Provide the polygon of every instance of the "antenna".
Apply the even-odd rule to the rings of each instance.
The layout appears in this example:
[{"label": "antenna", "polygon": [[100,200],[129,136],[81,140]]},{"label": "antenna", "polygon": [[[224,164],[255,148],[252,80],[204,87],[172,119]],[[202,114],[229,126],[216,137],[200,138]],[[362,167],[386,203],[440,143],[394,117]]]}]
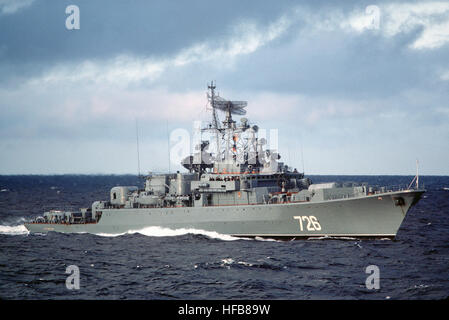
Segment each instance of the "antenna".
[{"label": "antenna", "polygon": [[217,158],[218,158],[221,152],[220,148],[219,139],[219,128],[217,115],[215,105],[215,91],[214,91],[216,87],[215,83],[212,80],[210,85],[208,85],[208,89],[210,90],[210,96],[208,93],[208,96],[210,100],[211,105],[213,114],[213,126],[215,130],[216,142],[217,154]]},{"label": "antenna", "polygon": [[137,159],[138,173],[138,177],[140,177],[141,176],[140,171],[140,161],[139,144],[139,139],[138,124],[138,120],[137,118],[135,119],[136,125],[136,139],[137,155]]},{"label": "antenna", "polygon": [[416,188],[418,191],[419,187],[419,162],[417,158],[416,160]]},{"label": "antenna", "polygon": [[303,140],[301,135],[301,156],[302,164],[303,174],[305,173],[304,164],[303,148]]},{"label": "antenna", "polygon": [[[208,96],[212,109],[213,115],[213,119],[212,124],[214,132],[215,130],[217,149],[217,157],[222,156],[222,153],[220,143],[220,134],[223,141],[225,140],[226,144],[224,148],[224,160],[231,156],[230,151],[230,143],[231,135],[235,128],[235,122],[232,118],[232,114],[241,115],[245,115],[247,110],[243,109],[247,106],[247,101],[233,101],[225,99],[221,97],[215,93],[216,84],[212,81],[208,87],[210,94]],[[220,127],[217,114],[218,109],[226,114],[226,119],[222,122],[224,127]]]},{"label": "antenna", "polygon": [[167,145],[168,161],[168,172],[169,174],[171,170],[170,157],[170,142],[169,133],[168,124],[168,120],[166,120],[166,125],[167,141]]},{"label": "antenna", "polygon": [[414,182],[415,182],[416,189],[418,190],[419,186],[419,162],[417,158],[416,161],[416,174],[415,176],[409,185],[407,189],[410,189]]},{"label": "antenna", "polygon": [[218,130],[219,129],[218,126],[217,116],[215,108],[215,94],[214,89],[215,91],[216,86],[212,80],[210,85],[208,85],[208,89],[210,89],[211,93],[209,96],[212,109],[213,113],[213,122],[214,128]]},{"label": "antenna", "polygon": [[247,106],[247,101],[235,101],[227,100],[219,96],[215,96],[214,103],[213,107],[225,112],[228,114],[245,115],[247,110],[243,109]]}]

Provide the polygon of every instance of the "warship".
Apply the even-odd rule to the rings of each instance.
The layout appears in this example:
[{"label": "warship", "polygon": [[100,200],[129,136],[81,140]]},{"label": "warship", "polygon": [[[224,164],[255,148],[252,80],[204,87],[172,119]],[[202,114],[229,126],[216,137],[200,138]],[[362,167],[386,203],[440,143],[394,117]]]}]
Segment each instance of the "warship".
[{"label": "warship", "polygon": [[[207,98],[212,120],[204,127],[199,128],[200,138],[191,155],[182,160],[183,173],[150,174],[146,176],[144,186],[115,186],[110,191],[110,199],[106,201],[94,201],[90,208],[82,208],[77,212],[52,210],[26,223],[25,227],[32,233],[62,232],[68,233],[121,234],[149,227],[211,231],[236,237],[301,238],[328,237],[375,238],[394,238],[408,210],[418,202],[425,190],[420,188],[418,173],[407,188],[395,188],[370,186],[366,183],[334,182],[315,184],[302,173],[280,162],[280,156],[278,152],[267,147],[267,140],[258,136],[259,127],[243,117],[236,122],[232,116],[246,116],[247,102],[223,99],[215,90],[216,86],[212,81],[208,86]],[[224,117],[224,121],[219,121],[219,115]]]}]

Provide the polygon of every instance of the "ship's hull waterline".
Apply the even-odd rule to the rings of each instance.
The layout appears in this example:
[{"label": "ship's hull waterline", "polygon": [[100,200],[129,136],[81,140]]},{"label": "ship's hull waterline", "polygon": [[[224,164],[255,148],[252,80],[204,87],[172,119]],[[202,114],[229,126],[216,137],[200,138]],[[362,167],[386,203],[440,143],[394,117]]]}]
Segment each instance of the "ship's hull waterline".
[{"label": "ship's hull waterline", "polygon": [[295,203],[227,206],[205,207],[153,208],[125,209],[104,209],[99,223],[76,224],[26,223],[25,227],[32,233],[46,233],[50,231],[67,233],[120,234],[141,230],[147,227],[159,227],[173,229],[192,229],[217,232],[221,234],[239,237],[300,238],[321,237],[394,238],[407,212],[420,198],[425,190],[409,190],[393,192],[382,193],[369,196],[349,198],[319,202],[305,202]]}]

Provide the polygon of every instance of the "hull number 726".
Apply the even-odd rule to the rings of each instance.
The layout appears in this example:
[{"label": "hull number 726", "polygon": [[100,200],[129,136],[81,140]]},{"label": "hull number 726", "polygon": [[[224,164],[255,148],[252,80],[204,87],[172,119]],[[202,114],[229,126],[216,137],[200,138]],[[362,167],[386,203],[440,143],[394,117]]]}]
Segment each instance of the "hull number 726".
[{"label": "hull number 726", "polygon": [[293,216],[294,219],[298,220],[300,226],[300,230],[303,231],[305,227],[308,231],[319,231],[321,230],[321,226],[318,220],[315,216]]}]

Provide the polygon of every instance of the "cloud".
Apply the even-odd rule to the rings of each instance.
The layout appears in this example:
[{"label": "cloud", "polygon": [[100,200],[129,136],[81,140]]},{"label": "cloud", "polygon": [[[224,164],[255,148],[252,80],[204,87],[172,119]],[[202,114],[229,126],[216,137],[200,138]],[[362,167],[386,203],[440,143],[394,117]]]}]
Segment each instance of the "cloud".
[{"label": "cloud", "polygon": [[346,19],[341,24],[342,28],[351,29],[360,33],[371,30],[379,30],[382,35],[388,38],[394,37],[401,34],[408,34],[420,30],[414,40],[409,46],[410,49],[418,50],[439,48],[445,45],[449,42],[449,3],[445,2],[419,2],[415,3],[394,3],[382,4],[378,6],[368,6],[364,12],[359,9],[355,11]]},{"label": "cloud", "polygon": [[380,28],[380,17],[381,13],[380,8],[376,5],[371,5],[366,7],[364,11],[358,9],[354,11],[346,18],[339,24],[343,29],[348,28],[352,29],[360,33],[368,30],[372,30]]},{"label": "cloud", "polygon": [[442,73],[441,72],[440,79],[444,81],[449,81],[449,70],[447,71],[446,71]]},{"label": "cloud", "polygon": [[306,22],[302,32],[303,34],[321,32],[325,31],[329,32],[341,30],[345,31],[349,33],[354,32],[358,35],[367,33],[379,34],[386,38],[393,38],[400,35],[407,34],[413,34],[413,42],[409,44],[409,48],[414,50],[433,49],[437,49],[449,43],[449,2],[426,2],[392,3],[387,2],[363,7],[358,6],[348,12],[347,8],[343,9],[339,8],[324,8],[318,11],[297,7],[298,18]]},{"label": "cloud", "polygon": [[35,1],[33,0],[0,0],[0,13],[3,14],[13,14],[20,10],[29,6]]},{"label": "cloud", "polygon": [[112,59],[104,60],[86,60],[80,63],[73,64],[69,63],[60,64],[52,67],[41,76],[30,79],[28,83],[34,85],[49,85],[61,83],[72,84],[84,82],[94,84],[127,84],[146,80],[152,82],[162,73],[167,66],[166,61],[157,61],[151,58],[140,58],[129,55],[120,55]]},{"label": "cloud", "polygon": [[[344,31],[348,33],[354,32],[359,35],[369,32],[391,38],[403,34],[413,34],[419,27],[422,31],[415,36],[409,47],[414,50],[421,49],[436,49],[449,42],[449,3],[435,2],[382,4],[356,8],[351,11],[333,7],[325,7],[315,10],[302,6],[297,6],[287,10],[276,19],[269,23],[264,23],[259,20],[239,18],[223,29],[227,31],[226,36],[222,35],[194,41],[172,53],[158,55],[134,51],[111,51],[108,58],[100,56],[80,57],[64,55],[71,58],[48,60],[45,68],[36,63],[30,64],[29,68],[36,68],[42,74],[35,76],[27,74],[31,82],[41,84],[57,83],[64,82],[68,83],[89,82],[96,84],[108,83],[113,85],[124,86],[142,83],[149,84],[155,83],[169,71],[188,67],[197,64],[207,65],[215,70],[231,69],[238,59],[252,54],[276,40],[288,36],[310,38],[318,35],[322,37],[322,32],[335,32]],[[42,50],[21,50],[21,52],[39,52]],[[5,44],[0,51],[9,52]],[[22,73],[18,64],[16,73]],[[5,1],[10,5],[17,2]],[[85,33],[82,38],[90,38]],[[28,3],[28,0],[16,3]],[[68,46],[62,44],[61,49]],[[93,42],[88,42],[91,47]],[[62,41],[66,41],[67,36]]]},{"label": "cloud", "polygon": [[435,112],[441,115],[443,115],[449,117],[449,107],[439,107],[435,109]]},{"label": "cloud", "polygon": [[[123,90],[118,90],[105,86],[90,90],[89,86],[67,89],[63,84],[59,86],[55,85],[48,88],[43,87],[25,86],[18,89],[0,90],[2,101],[0,108],[2,115],[0,130],[0,136],[4,139],[40,139],[44,138],[59,139],[63,137],[67,139],[91,139],[92,134],[94,138],[105,139],[112,133],[118,137],[124,133],[134,132],[128,128],[133,126],[136,119],[149,126],[157,126],[169,119],[171,123],[189,123],[205,111],[206,99],[205,93],[200,91],[178,93],[162,88]],[[23,91],[28,92],[24,97]]]},{"label": "cloud", "polygon": [[233,28],[232,36],[225,41],[216,43],[216,41],[200,43],[184,50],[173,59],[173,65],[180,66],[194,62],[205,61],[218,61],[222,60],[227,61],[231,60],[241,55],[247,55],[253,53],[261,47],[281,36],[285,33],[291,24],[291,21],[286,16],[282,16],[277,20],[264,28],[259,26],[254,22],[250,21],[242,21]]},{"label": "cloud", "polygon": [[332,119],[333,120],[356,117],[360,117],[371,111],[376,108],[376,102],[372,101],[341,99],[334,97],[320,97],[302,94],[292,94],[269,92],[251,94],[251,100],[247,109],[249,114],[256,120],[264,120],[269,119],[282,123],[286,118],[291,119],[296,118],[301,124],[309,127],[314,126],[326,120]]},{"label": "cloud", "polygon": [[[434,172],[448,172],[441,159],[447,158],[446,146],[449,135],[447,124],[447,85],[448,75],[446,45],[447,4],[437,2],[395,3],[378,3],[380,18],[375,20],[375,9],[356,4],[332,5],[328,4],[296,5],[269,10],[255,6],[243,13],[234,9],[224,12],[212,4],[211,12],[220,12],[220,18],[197,21],[200,15],[191,3],[179,9],[177,5],[168,8],[150,7],[115,3],[101,11],[97,2],[88,1],[80,5],[83,22],[79,33],[69,32],[64,27],[64,2],[48,5],[50,12],[44,15],[34,11],[46,9],[41,0],[31,9],[0,20],[1,32],[0,87],[0,151],[8,160],[1,160],[3,172],[42,172],[47,154],[58,154],[58,160],[50,163],[62,173],[70,167],[74,172],[96,170],[116,171],[125,163],[135,165],[135,118],[139,120],[142,142],[147,138],[147,167],[152,168],[165,161],[166,152],[158,152],[167,146],[166,125],[191,130],[192,120],[209,120],[210,114],[206,113],[206,80],[215,79],[224,98],[248,101],[248,118],[264,128],[279,128],[281,145],[291,152],[300,132],[307,146],[315,148],[314,171],[345,172],[351,167],[366,173],[368,161],[387,160],[372,172],[390,168],[390,173],[400,173],[405,161],[399,161],[396,169],[390,164],[402,158],[415,159],[414,150],[425,150],[428,165],[435,164]],[[182,23],[171,15],[175,6]],[[79,154],[91,154],[79,164]],[[116,165],[102,168],[108,161],[113,161]],[[339,167],[335,167],[335,158],[341,159]],[[153,20],[147,17],[146,12],[153,14]],[[24,159],[23,166],[17,159]],[[327,162],[318,162],[328,157]]]},{"label": "cloud", "polygon": [[67,62],[53,67],[42,76],[30,80],[31,84],[39,85],[64,82],[68,83],[89,82],[96,84],[110,84],[124,86],[141,82],[154,83],[167,69],[182,67],[196,63],[209,63],[221,66],[226,65],[232,65],[237,57],[250,54],[272,41],[282,36],[287,30],[291,23],[287,16],[283,16],[266,26],[261,26],[253,21],[242,21],[234,27],[229,38],[200,42],[183,49],[172,57],[159,58],[135,56],[131,54],[122,54],[107,60],[86,60],[80,63],[72,64]]},{"label": "cloud", "polygon": [[438,48],[449,42],[449,3],[445,2],[421,2],[423,3],[403,4],[390,4],[385,7],[386,13],[385,25],[384,29],[387,36],[393,36],[403,32],[407,33],[412,31],[419,27],[422,31],[416,40],[409,46],[413,49],[431,49]]}]

